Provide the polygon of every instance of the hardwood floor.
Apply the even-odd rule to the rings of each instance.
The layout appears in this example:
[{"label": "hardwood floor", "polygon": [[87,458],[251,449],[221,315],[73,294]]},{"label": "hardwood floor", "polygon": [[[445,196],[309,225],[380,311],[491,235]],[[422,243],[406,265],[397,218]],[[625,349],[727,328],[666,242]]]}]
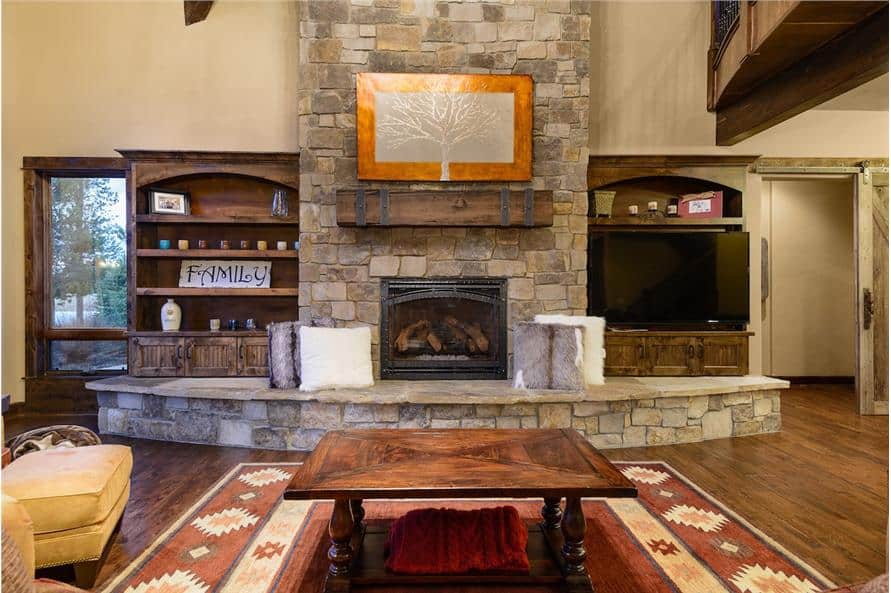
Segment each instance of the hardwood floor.
[{"label": "hardwood floor", "polygon": [[[612,460],[664,460],[799,557],[839,584],[865,580],[886,571],[886,535],[888,512],[888,417],[862,417],[856,414],[852,387],[843,385],[797,386],[783,394],[783,428],[782,433],[711,441],[703,443],[606,451]],[[99,577],[98,586],[125,567],[175,519],[236,463],[251,461],[301,461],[306,454],[153,442],[108,436],[104,440],[133,446],[134,464],[131,499],[124,516],[123,525]],[[84,425],[95,424],[95,418],[49,417],[10,418],[6,424],[10,437],[28,427],[72,420]]]}]

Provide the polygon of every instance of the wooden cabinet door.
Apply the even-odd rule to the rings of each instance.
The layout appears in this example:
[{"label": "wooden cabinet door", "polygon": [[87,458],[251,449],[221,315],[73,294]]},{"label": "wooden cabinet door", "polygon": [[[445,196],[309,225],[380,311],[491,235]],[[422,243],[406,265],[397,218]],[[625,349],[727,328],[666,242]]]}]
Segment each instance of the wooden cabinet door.
[{"label": "wooden cabinet door", "polygon": [[268,376],[268,338],[264,337],[242,337],[238,339],[238,376]]},{"label": "wooden cabinet door", "polygon": [[647,374],[647,364],[645,347],[643,338],[631,336],[625,336],[607,335],[605,339],[606,353],[604,364],[604,374],[608,376],[639,376]]},{"label": "wooden cabinet door", "polygon": [[134,337],[129,340],[130,357],[129,375],[143,377],[165,377],[182,376],[183,372],[182,356],[183,339],[175,337]]},{"label": "wooden cabinet door", "polygon": [[643,338],[649,361],[649,374],[655,376],[689,376],[696,374],[695,363],[695,351],[696,339],[688,337],[674,337],[654,336]]},{"label": "wooden cabinet door", "polygon": [[696,339],[696,369],[698,374],[716,376],[734,376],[748,374],[748,344],[747,339],[733,336],[704,337]]},{"label": "wooden cabinet door", "polygon": [[186,376],[198,377],[221,376],[233,376],[237,374],[236,355],[236,337],[210,337],[208,338],[188,338],[185,342],[185,360],[184,367]]}]

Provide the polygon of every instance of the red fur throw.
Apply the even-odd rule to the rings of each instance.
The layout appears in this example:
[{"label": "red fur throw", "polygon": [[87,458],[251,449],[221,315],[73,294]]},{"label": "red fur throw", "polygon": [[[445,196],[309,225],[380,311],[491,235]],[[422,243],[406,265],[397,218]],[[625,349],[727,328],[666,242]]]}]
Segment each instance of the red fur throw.
[{"label": "red fur throw", "polygon": [[426,509],[412,510],[392,523],[388,536],[387,547],[389,553],[386,563],[387,569],[398,574],[438,574],[495,573],[528,574],[530,568],[526,550],[528,532],[515,507],[506,506],[469,511],[446,509]]}]

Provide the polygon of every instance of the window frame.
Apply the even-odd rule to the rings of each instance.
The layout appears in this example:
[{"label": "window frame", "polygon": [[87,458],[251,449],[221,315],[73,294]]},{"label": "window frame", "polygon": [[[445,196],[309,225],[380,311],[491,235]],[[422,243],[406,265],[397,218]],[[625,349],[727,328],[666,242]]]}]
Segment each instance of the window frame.
[{"label": "window frame", "polygon": [[106,340],[125,341],[130,319],[129,302],[127,309],[127,328],[56,328],[51,325],[52,297],[49,290],[51,283],[52,232],[51,225],[51,179],[57,177],[112,177],[125,179],[125,207],[128,217],[125,242],[129,299],[129,281],[131,257],[129,240],[131,232],[129,221],[131,185],[129,160],[123,158],[109,157],[23,157],[25,221],[24,228],[26,235],[25,245],[26,373],[26,400],[30,399],[29,392],[44,393],[49,386],[45,381],[56,382],[61,379],[126,375],[127,369],[111,371],[91,371],[53,370],[50,365],[50,342],[61,340],[101,341]]}]

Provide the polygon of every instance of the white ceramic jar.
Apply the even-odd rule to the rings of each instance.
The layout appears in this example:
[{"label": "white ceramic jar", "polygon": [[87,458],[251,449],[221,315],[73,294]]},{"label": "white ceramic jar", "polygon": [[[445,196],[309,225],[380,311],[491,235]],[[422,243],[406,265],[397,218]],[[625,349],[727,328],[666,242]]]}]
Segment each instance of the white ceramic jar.
[{"label": "white ceramic jar", "polygon": [[162,307],[161,312],[161,320],[162,330],[166,332],[178,331],[180,329],[182,314],[181,307],[170,297]]}]

